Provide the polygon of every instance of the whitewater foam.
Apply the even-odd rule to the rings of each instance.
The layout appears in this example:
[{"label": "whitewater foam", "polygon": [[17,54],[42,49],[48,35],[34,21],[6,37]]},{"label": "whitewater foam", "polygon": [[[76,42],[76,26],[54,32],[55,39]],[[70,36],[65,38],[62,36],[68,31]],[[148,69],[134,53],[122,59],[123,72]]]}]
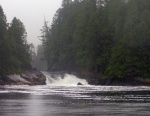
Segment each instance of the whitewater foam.
[{"label": "whitewater foam", "polygon": [[68,74],[67,73],[63,75],[57,74],[53,74],[53,75],[50,73],[46,72],[42,72],[46,77],[46,85],[59,86],[77,86],[79,83],[83,85],[88,85],[88,83],[85,79],[81,79],[74,75]]}]

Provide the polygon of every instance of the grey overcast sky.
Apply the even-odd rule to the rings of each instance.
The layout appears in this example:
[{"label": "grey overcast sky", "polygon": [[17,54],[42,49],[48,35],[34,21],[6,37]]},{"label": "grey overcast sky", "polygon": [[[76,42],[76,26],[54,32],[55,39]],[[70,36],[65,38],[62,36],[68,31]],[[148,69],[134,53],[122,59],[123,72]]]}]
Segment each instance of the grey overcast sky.
[{"label": "grey overcast sky", "polygon": [[28,43],[32,43],[36,46],[41,43],[38,37],[41,33],[40,30],[44,24],[44,15],[47,21],[49,21],[49,25],[50,25],[53,19],[54,14],[56,13],[57,9],[61,7],[61,4],[62,0],[0,0],[0,4],[2,7],[7,18],[8,23],[10,23],[14,17],[16,17],[22,21],[25,26],[26,30],[28,34],[28,39],[27,37]]}]

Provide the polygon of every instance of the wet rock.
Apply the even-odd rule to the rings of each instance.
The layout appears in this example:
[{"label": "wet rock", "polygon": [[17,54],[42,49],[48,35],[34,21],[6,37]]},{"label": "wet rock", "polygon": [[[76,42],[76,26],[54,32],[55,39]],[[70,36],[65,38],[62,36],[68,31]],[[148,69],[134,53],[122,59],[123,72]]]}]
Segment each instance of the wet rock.
[{"label": "wet rock", "polygon": [[46,78],[41,72],[37,71],[28,71],[24,74],[20,76],[25,79],[31,83],[33,85],[45,85],[46,83]]},{"label": "wet rock", "polygon": [[46,83],[46,78],[41,72],[37,71],[27,71],[27,72],[21,75],[15,75],[17,74],[9,75],[5,76],[7,75],[1,75],[0,78],[0,85],[45,85]]},{"label": "wet rock", "polygon": [[150,78],[145,79],[138,77],[140,78],[136,77],[129,78],[129,77],[124,78],[110,77],[100,77],[99,75],[93,74],[81,74],[81,78],[82,77],[87,80],[90,85],[94,85],[109,86],[150,86]]},{"label": "wet rock", "polygon": [[77,85],[84,85],[81,83],[79,81]]},{"label": "wet rock", "polygon": [[15,82],[18,83],[22,82],[22,83],[26,84],[30,84],[32,83],[28,81],[23,78],[19,75],[13,74],[15,75],[9,75],[7,76],[10,80]]}]

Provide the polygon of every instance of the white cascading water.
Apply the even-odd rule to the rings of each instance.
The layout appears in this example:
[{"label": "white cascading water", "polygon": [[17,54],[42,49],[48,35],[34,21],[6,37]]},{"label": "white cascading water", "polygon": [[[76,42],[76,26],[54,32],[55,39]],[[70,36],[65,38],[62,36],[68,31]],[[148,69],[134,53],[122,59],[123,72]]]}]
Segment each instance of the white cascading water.
[{"label": "white cascading water", "polygon": [[88,85],[88,83],[85,79],[81,79],[77,77],[74,75],[68,74],[64,74],[63,78],[62,75],[58,75],[58,74],[53,77],[52,76],[51,74],[47,72],[43,72],[43,73],[46,77],[46,85],[59,86],[75,86],[79,84],[80,83],[82,85]]}]

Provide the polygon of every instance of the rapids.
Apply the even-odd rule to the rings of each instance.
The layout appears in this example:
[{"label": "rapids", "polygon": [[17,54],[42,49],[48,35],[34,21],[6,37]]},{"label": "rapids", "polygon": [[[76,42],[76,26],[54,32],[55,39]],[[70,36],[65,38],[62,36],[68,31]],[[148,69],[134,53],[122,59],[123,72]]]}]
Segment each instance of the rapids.
[{"label": "rapids", "polygon": [[82,85],[88,85],[88,83],[85,79],[81,79],[74,75],[68,74],[66,73],[62,74],[56,73],[42,72],[46,77],[46,85],[59,86],[75,86],[79,84]]},{"label": "rapids", "polygon": [[[73,75],[63,73],[62,74],[43,72],[46,77],[46,85],[30,86],[27,85],[23,86],[0,86],[0,116],[101,116],[105,116],[109,115],[114,116],[149,116],[150,112],[150,87],[146,86],[99,86],[89,85],[86,80],[77,77]],[[77,86],[79,82],[84,85]]]}]

